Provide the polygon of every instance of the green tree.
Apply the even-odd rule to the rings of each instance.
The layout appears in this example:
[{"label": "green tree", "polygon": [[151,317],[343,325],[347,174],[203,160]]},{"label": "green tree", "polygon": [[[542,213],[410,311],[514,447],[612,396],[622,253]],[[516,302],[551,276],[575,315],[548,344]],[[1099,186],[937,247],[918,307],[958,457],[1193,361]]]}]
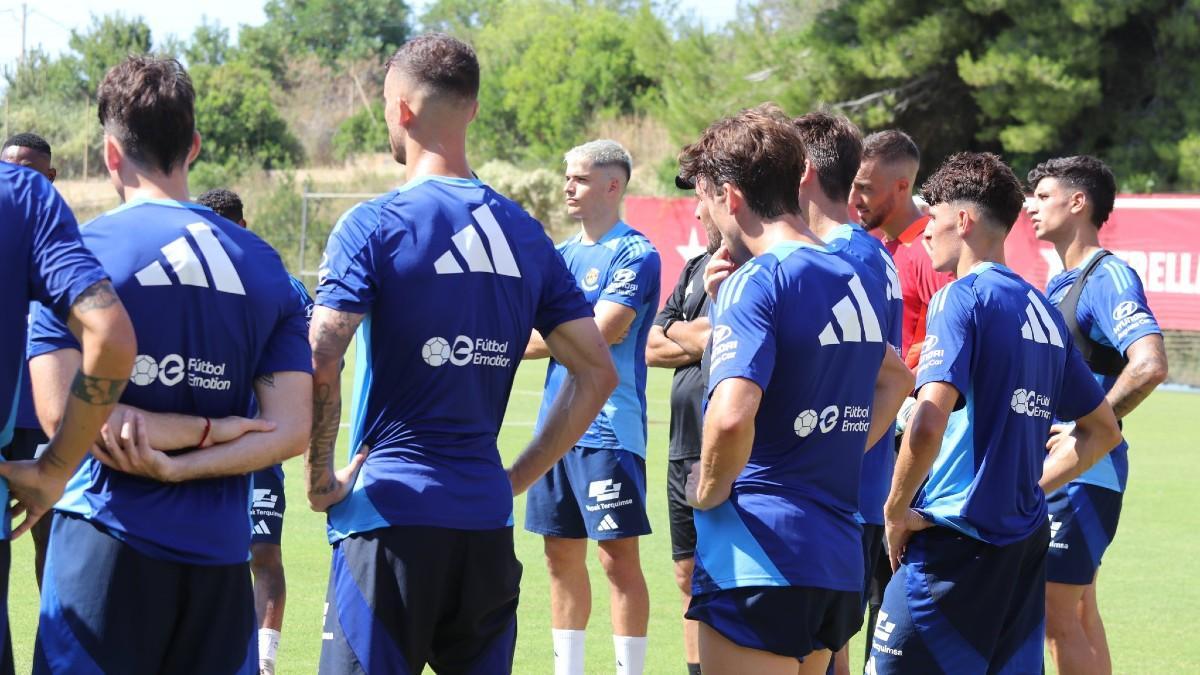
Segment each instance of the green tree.
[{"label": "green tree", "polygon": [[132,54],[145,54],[151,51],[151,29],[141,17],[129,19],[118,13],[98,17],[93,14],[90,28],[84,32],[72,31],[69,40],[69,46],[78,56],[89,93],[94,96],[96,89],[109,69]]},{"label": "green tree", "polygon": [[403,0],[268,0],[264,10],[275,37],[284,39],[290,51],[295,54],[314,54],[327,66],[370,56],[385,57],[402,44],[409,34],[409,7]]},{"label": "green tree", "polygon": [[229,31],[216,22],[210,22],[207,17],[202,17],[201,23],[195,28],[190,42],[183,52],[189,67],[201,65],[219,65],[228,61],[234,52],[229,39]]},{"label": "green tree", "polygon": [[388,133],[384,119],[382,103],[372,102],[370,106],[362,108],[342,122],[338,127],[331,140],[334,158],[344,160],[360,153],[376,153],[389,151]]},{"label": "green tree", "polygon": [[196,103],[196,126],[202,137],[202,151],[198,160],[219,165],[235,175],[249,168],[273,168],[290,167],[302,160],[302,150],[272,101],[272,88],[269,74],[244,62],[233,61],[217,66],[201,65],[192,69],[191,73],[198,95]]}]

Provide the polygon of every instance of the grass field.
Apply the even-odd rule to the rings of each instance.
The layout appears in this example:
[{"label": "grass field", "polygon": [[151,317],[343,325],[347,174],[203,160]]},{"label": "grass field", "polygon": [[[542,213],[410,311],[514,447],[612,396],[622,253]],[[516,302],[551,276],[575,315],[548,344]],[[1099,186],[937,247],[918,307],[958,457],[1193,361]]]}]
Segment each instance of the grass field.
[{"label": "grass field", "polygon": [[[1200,570],[1200,490],[1196,489],[1195,439],[1200,438],[1200,396],[1185,393],[1157,392],[1131,419],[1126,432],[1133,449],[1132,474],[1118,538],[1106,557],[1099,593],[1117,673],[1200,673],[1200,644],[1192,631],[1200,613],[1200,585],[1195,581]],[[303,496],[299,458],[287,464],[287,515],[284,544],[289,593],[278,673],[312,673],[316,671],[329,556],[322,517],[309,511]],[[647,673],[683,673],[679,599],[672,578],[664,488],[670,373],[652,369],[648,393],[650,409],[649,510],[655,533],[642,542],[642,558],[651,595],[650,641]],[[525,566],[514,673],[527,674],[552,673],[548,587],[539,538],[521,530],[525,500],[517,499],[517,554]],[[29,672],[37,617],[37,593],[32,571],[32,549],[27,536],[13,545],[9,608],[17,673]],[[499,443],[506,458],[511,458],[529,438],[540,399],[544,362],[523,367],[518,376]],[[613,672],[606,583],[594,556],[591,560],[594,606],[587,647],[588,673]],[[862,634],[851,641],[854,669],[861,673]]]}]

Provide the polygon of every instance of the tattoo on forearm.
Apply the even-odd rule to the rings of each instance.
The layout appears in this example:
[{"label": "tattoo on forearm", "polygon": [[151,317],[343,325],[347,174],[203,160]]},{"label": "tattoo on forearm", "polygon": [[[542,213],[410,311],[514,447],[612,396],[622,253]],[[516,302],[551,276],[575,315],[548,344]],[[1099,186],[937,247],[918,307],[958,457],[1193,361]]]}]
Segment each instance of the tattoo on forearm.
[{"label": "tattoo on forearm", "polygon": [[263,385],[270,388],[275,388],[275,377],[273,373],[267,373],[260,376],[256,378],[255,382]]},{"label": "tattoo on forearm", "polygon": [[111,405],[117,403],[128,381],[127,379],[113,379],[91,376],[79,371],[76,375],[72,384],[71,391],[72,395],[92,405]]},{"label": "tattoo on forearm", "polygon": [[107,308],[119,302],[119,298],[108,280],[104,280],[92,285],[77,297],[73,306],[74,311],[79,314],[85,313],[92,310]]},{"label": "tattoo on forearm", "polygon": [[327,494],[337,489],[336,477],[330,471],[341,418],[341,406],[340,377],[331,382],[320,381],[322,366],[329,367],[340,363],[359,323],[363,316],[319,307],[310,329],[310,339],[318,381],[314,382],[312,427],[309,450],[305,457],[309,491],[318,495]]},{"label": "tattoo on forearm", "polygon": [[[340,392],[334,393],[330,384],[318,384],[314,392],[314,406],[310,445],[306,463],[310,476],[315,477],[326,475],[326,479],[323,486],[313,485],[310,480],[310,490],[319,494],[323,494],[334,489],[330,485],[333,481],[333,477],[327,475],[335,447],[339,429],[341,408]],[[320,491],[325,487],[325,492]]]}]

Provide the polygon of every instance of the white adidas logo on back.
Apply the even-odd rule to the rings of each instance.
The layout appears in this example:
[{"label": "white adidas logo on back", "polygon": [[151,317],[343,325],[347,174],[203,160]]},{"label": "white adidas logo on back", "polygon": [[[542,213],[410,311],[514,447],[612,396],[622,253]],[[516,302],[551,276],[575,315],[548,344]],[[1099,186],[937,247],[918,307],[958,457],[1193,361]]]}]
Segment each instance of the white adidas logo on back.
[{"label": "white adidas logo on back", "polygon": [[[835,345],[844,342],[884,342],[879,321],[868,299],[864,288],[858,276],[854,275],[849,282],[851,295],[843,298],[833,306],[834,320],[826,324],[819,336],[820,345]],[[841,333],[840,339],[834,327],[835,320]]]},{"label": "white adidas logo on back", "polygon": [[[471,212],[486,238],[491,250],[490,259],[487,248],[475,224],[469,224],[451,237],[454,247],[467,265],[467,271],[489,273],[521,278],[520,272],[506,238],[489,207],[485,204]],[[437,274],[463,274],[464,270],[452,251],[447,250],[433,263]]]},{"label": "white adidas logo on back", "polygon": [[[237,295],[246,295],[245,289],[232,261],[207,223],[199,222],[186,226],[201,251],[199,257],[186,237],[182,236],[160,248],[180,284],[205,288],[209,287],[201,259],[207,262],[216,290]],[[174,285],[160,261],[155,261],[136,273],[135,277],[141,286],[169,286]]]},{"label": "white adidas logo on back", "polygon": [[1031,290],[1026,294],[1030,301],[1025,310],[1027,319],[1021,328],[1022,338],[1042,344],[1050,344],[1060,347],[1064,347],[1064,343],[1057,327],[1047,310],[1035,293]]}]

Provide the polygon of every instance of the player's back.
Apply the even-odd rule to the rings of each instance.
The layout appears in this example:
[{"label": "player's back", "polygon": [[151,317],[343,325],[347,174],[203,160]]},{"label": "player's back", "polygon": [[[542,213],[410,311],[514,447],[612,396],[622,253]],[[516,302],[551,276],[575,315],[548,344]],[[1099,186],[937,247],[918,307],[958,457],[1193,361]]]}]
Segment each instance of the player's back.
[{"label": "player's back", "polygon": [[366,315],[359,329],[350,452],[365,444],[370,450],[352,494],[330,511],[330,534],[333,539],[390,525],[425,525],[466,529],[492,529],[510,524],[513,495],[497,449],[497,437],[515,374],[533,327],[550,330],[560,322],[591,314],[541,226],[518,206],[479,181],[429,176],[349,211],[331,233],[316,304]]},{"label": "player's back", "polygon": [[[842,257],[843,241],[824,248],[795,243],[780,244],[743,266],[723,284],[714,306],[710,391],[725,377],[736,376],[754,380],[765,391],[756,417],[753,447],[748,463],[735,482],[730,502],[710,512],[697,513],[697,528],[734,541],[748,533],[778,572],[767,585],[806,585],[849,591],[860,589],[862,576],[860,528],[855,520],[860,474],[877,374],[886,348],[880,315],[887,309],[882,289],[867,289],[858,271]],[[721,564],[698,552],[698,566],[720,586]]]},{"label": "player's back", "polygon": [[[254,379],[261,374],[304,368],[303,313],[293,301],[289,279],[276,251],[256,236],[200,205],[162,200],[134,201],[100,216],[82,228],[83,241],[106,269],[130,316],[138,338],[139,355],[121,402],[149,411],[211,417],[243,415],[251,402]],[[244,561],[248,545],[248,475],[170,485],[110,470],[90,457],[72,479],[58,508],[96,521],[143,553],[158,558],[203,564],[232,564]],[[31,355],[78,346],[64,325],[40,310],[31,330]]]},{"label": "player's back", "polygon": [[1064,404],[1062,386],[1072,342],[1059,313],[1054,311],[1044,296],[1008,268],[992,263],[983,263],[933,296],[929,309],[929,326],[918,373],[918,387],[932,379],[952,382],[962,395],[961,407],[951,414],[941,450],[916,504],[936,521],[998,546],[1014,542],[1033,534],[1046,520],[1045,498],[1039,486],[1046,443],[1054,411]]}]

